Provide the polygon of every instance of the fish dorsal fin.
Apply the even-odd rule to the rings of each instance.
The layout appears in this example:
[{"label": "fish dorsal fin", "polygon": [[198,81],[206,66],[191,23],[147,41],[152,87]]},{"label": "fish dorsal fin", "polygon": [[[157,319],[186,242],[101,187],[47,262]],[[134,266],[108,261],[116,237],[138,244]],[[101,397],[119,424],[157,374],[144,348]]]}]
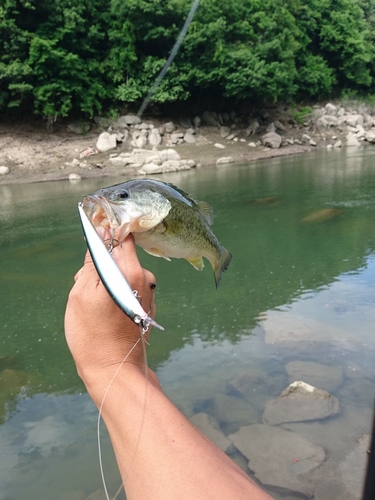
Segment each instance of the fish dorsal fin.
[{"label": "fish dorsal fin", "polygon": [[214,214],[212,206],[208,203],[204,201],[196,201],[197,205],[201,213],[204,217],[210,226],[211,225],[213,224]]}]

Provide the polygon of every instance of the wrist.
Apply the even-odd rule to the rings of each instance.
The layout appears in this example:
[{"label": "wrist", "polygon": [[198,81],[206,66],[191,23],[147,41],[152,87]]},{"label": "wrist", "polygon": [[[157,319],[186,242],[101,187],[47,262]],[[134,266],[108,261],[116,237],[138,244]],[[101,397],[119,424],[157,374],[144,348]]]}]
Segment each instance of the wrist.
[{"label": "wrist", "polygon": [[160,389],[160,384],[155,373],[144,365],[140,365],[132,362],[126,362],[121,364],[113,365],[103,368],[98,369],[88,368],[81,369],[77,368],[78,373],[84,384],[88,393],[98,408],[102,405],[103,397],[112,399],[112,394],[115,398],[117,391],[121,392],[121,397],[125,398],[138,391],[143,392],[146,384],[149,384],[156,388]]}]

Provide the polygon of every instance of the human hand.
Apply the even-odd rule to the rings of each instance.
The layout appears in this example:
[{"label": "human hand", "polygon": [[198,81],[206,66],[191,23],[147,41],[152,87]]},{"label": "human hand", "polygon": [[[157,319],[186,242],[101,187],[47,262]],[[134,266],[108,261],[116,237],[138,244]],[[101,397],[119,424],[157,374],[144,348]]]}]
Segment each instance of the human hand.
[{"label": "human hand", "polygon": [[[76,363],[78,372],[83,380],[106,371],[112,372],[114,367],[118,367],[128,355],[127,362],[135,364],[144,369],[144,354],[140,334],[140,327],[133,323],[115,303],[108,293],[98,275],[88,251],[85,257],[84,265],[77,273],[75,277],[75,284],[70,292],[65,315],[65,333],[68,346]],[[151,272],[142,268],[137,257],[133,235],[129,235],[122,244],[113,249],[113,257],[132,289],[136,289],[142,298],[142,306],[151,317],[155,318],[154,290],[150,287],[150,283],[155,283],[155,277]],[[148,332],[144,336],[147,341]]]}]

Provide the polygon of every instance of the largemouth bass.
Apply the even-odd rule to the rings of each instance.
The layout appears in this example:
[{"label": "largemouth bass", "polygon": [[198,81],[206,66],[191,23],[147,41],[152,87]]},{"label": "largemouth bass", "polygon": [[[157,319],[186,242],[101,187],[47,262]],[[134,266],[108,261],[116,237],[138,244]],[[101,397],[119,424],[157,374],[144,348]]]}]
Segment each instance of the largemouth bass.
[{"label": "largemouth bass", "polygon": [[139,325],[146,330],[150,324],[162,330],[165,330],[149,316],[143,308],[120,270],[108,251],[104,243],[91,223],[83,209],[83,204],[79,202],[78,209],[80,218],[87,245],[91,255],[93,262],[102,281],[108,292],[116,303],[134,323]]},{"label": "largemouth bass", "polygon": [[228,268],[232,257],[228,250],[222,246],[210,228],[213,222],[213,209],[208,203],[196,201],[174,185],[153,179],[136,179],[102,189],[91,195],[85,196],[83,205],[85,212],[95,227],[101,226],[108,228],[113,238],[119,242],[123,241],[129,233],[133,234],[136,244],[152,255],[170,260],[170,258],[185,258],[196,270],[202,270],[204,266],[203,257],[211,263],[214,273],[216,287],[218,287],[221,279],[222,272]]}]

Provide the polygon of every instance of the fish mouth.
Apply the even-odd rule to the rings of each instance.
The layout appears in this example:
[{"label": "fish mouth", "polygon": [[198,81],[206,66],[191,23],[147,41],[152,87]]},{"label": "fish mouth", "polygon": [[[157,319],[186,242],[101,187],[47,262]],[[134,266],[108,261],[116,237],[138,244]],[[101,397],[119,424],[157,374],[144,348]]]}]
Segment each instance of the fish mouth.
[{"label": "fish mouth", "polygon": [[123,234],[121,239],[121,227],[124,223],[123,218],[124,214],[122,214],[122,219],[117,212],[115,207],[111,204],[108,201],[105,197],[98,195],[86,195],[83,200],[83,207],[86,214],[96,229],[97,228],[102,227],[108,230],[112,238],[122,241],[125,237]]}]

